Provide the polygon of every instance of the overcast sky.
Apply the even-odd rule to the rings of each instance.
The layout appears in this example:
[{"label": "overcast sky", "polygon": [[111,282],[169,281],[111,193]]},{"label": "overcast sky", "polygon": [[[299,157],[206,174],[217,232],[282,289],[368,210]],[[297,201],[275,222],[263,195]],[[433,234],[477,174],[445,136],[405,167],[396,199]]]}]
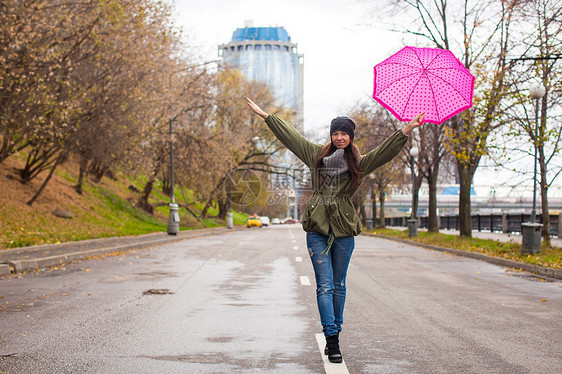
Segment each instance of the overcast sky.
[{"label": "overcast sky", "polygon": [[365,1],[333,0],[285,0],[281,1],[261,0],[176,0],[176,17],[178,25],[200,45],[203,59],[217,59],[217,45],[230,42],[234,29],[244,27],[246,20],[252,20],[255,27],[282,26],[287,30],[293,43],[297,43],[299,53],[304,55],[304,125],[306,131],[327,129],[331,119],[339,115],[347,114],[351,106],[358,100],[365,100],[371,96],[373,87],[373,66],[398,50],[402,47],[397,35],[367,24]]},{"label": "overcast sky", "polygon": [[[199,57],[203,61],[218,59],[218,45],[230,42],[234,30],[244,27],[246,20],[252,20],[254,27],[283,26],[287,31],[293,43],[298,43],[298,53],[304,54],[304,127],[306,132],[313,131],[318,134],[328,136],[328,129],[331,119],[339,115],[346,115],[355,102],[371,99],[373,84],[373,67],[406,45],[401,35],[385,30],[389,26],[367,16],[373,13],[372,5],[381,0],[234,0],[175,0],[175,17],[177,26],[181,27],[192,44],[198,45]],[[484,167],[491,162],[483,159],[475,177],[478,195],[490,195],[495,187],[499,196],[522,194],[510,192],[509,186],[501,189],[500,185],[513,185],[514,176],[504,171],[498,174],[493,167]],[[550,195],[560,196],[562,192],[559,180],[551,189]],[[527,195],[533,191],[527,178],[523,194]],[[521,180],[521,176],[515,175],[515,179]]]}]

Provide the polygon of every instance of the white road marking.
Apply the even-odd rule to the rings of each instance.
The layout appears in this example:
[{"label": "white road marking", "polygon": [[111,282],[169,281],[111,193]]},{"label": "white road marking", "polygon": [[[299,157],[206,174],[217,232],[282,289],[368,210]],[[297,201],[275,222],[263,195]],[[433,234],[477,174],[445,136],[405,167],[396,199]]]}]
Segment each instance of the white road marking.
[{"label": "white road marking", "polygon": [[293,246],[294,251],[295,250],[298,250],[298,246]]},{"label": "white road marking", "polygon": [[329,362],[328,356],[324,355],[324,351],[326,343],[325,338],[323,334],[316,334],[316,338],[318,345],[322,358],[326,374],[350,374],[347,368],[344,360],[340,363],[333,363]]},{"label": "white road marking", "polygon": [[303,261],[302,257],[297,256],[296,258],[295,256],[295,261],[298,262],[302,262]]},{"label": "white road marking", "polygon": [[300,279],[301,285],[306,286],[310,286],[311,284],[309,279],[308,276],[300,276]]}]

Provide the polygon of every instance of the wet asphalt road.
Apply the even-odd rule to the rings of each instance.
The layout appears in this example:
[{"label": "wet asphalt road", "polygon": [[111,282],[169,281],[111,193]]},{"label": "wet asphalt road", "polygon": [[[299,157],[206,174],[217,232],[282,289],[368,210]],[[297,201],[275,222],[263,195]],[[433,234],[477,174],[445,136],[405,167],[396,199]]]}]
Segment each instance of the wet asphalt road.
[{"label": "wet asphalt road", "polygon": [[[321,330],[316,309],[314,286],[301,285],[305,276],[314,284],[312,271],[305,244],[305,236],[300,224],[234,231],[225,234],[202,237],[123,254],[69,264],[66,268],[0,279],[0,373],[323,373],[325,369],[315,336]],[[486,263],[376,238],[359,236],[350,267],[344,329],[341,338],[343,353],[349,373],[558,373],[562,364],[562,283],[542,281]]]}]

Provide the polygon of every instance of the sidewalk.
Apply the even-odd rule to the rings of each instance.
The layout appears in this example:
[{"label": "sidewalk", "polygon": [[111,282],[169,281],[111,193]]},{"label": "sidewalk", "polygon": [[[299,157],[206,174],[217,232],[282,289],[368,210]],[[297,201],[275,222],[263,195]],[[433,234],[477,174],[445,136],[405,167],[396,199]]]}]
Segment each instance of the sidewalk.
[{"label": "sidewalk", "polygon": [[227,232],[231,230],[224,227],[182,231],[177,235],[169,235],[163,232],[135,236],[115,237],[104,238],[62,243],[23,247],[4,250],[0,250],[0,276],[12,273],[17,273],[59,265],[84,258],[137,248],[143,248],[198,237]]},{"label": "sidewalk", "polygon": [[[517,243],[522,244],[522,235],[518,234],[506,234],[498,232],[492,232],[476,231],[472,230],[472,236],[476,238],[494,240],[505,242]],[[551,237],[551,244],[555,247],[562,248],[562,238],[556,237]],[[453,235],[458,235],[461,233],[457,230],[449,230],[441,229],[440,233],[444,234]],[[387,226],[387,228],[391,229],[404,231],[408,229],[407,227],[403,227]],[[418,231],[422,232],[426,232],[428,230],[423,228],[419,228]]]},{"label": "sidewalk", "polygon": [[[562,269],[558,269],[552,268],[496,257],[491,256],[481,253],[460,250],[449,248],[441,247],[423,243],[413,242],[409,240],[397,238],[377,234],[375,229],[375,234],[365,233],[363,235],[379,237],[408,244],[422,247],[443,252],[447,252],[462,256],[476,259],[501,266],[519,269],[543,276],[562,280]],[[521,235],[472,231],[472,236],[478,238],[495,240],[503,242],[521,243],[522,239]],[[558,247],[562,248],[562,239],[558,238],[551,238],[552,245]],[[440,230],[440,233],[454,235],[459,235],[459,231],[453,230]],[[392,226],[386,228],[404,231],[408,228]],[[419,231],[427,231],[427,229],[419,229]]]}]

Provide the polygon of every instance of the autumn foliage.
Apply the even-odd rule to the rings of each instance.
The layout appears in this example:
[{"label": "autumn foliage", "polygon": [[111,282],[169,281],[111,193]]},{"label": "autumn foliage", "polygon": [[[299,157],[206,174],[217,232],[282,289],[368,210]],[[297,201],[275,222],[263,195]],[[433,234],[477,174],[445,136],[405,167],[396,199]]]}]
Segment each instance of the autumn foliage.
[{"label": "autumn foliage", "polygon": [[125,161],[140,144],[147,125],[157,117],[164,104],[153,100],[161,96],[163,75],[174,63],[171,57],[177,38],[168,25],[168,9],[161,3],[141,0],[121,1],[52,1],[42,0],[14,1],[0,2],[0,137],[0,162],[21,150],[25,150],[26,164],[18,171],[22,183],[28,182],[48,169],[49,175],[39,190],[27,203],[31,205],[49,180],[57,165],[71,157],[78,157],[81,177],[77,188],[80,192],[84,173],[89,172],[100,178],[116,163]]},{"label": "autumn foliage", "polygon": [[[201,61],[172,21],[168,2],[149,0],[72,0],[64,1],[42,0],[1,0],[0,7],[0,163],[11,157],[18,157],[17,179],[28,186],[39,176],[39,186],[26,203],[31,206],[47,185],[59,165],[70,160],[76,168],[76,192],[82,195],[84,183],[95,183],[120,171],[144,181],[144,186],[138,186],[138,205],[150,213],[155,208],[149,200],[156,186],[181,199],[181,206],[189,210],[190,204],[203,202],[202,219],[211,206],[219,209],[219,217],[224,217],[228,205],[226,184],[237,171],[246,170],[269,173],[279,171],[273,160],[282,148],[262,122],[249,113],[244,97],[251,96],[269,111],[291,120],[291,113],[276,104],[266,84],[247,81],[239,71],[222,66],[216,61]],[[170,173],[171,156],[174,163],[174,185]]]}]

